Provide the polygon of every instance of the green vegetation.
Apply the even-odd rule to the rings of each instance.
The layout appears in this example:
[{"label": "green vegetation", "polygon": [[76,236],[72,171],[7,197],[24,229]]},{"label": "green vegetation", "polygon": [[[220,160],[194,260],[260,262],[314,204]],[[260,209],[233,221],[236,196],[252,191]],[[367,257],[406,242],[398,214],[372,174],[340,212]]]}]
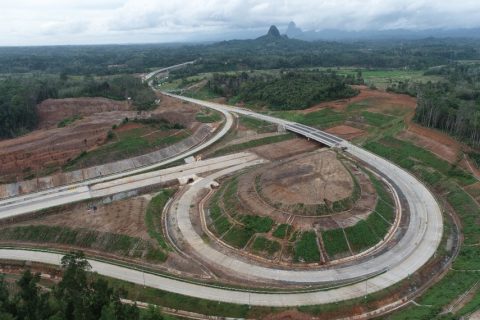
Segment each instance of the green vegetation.
[{"label": "green vegetation", "polygon": [[344,234],[342,229],[331,229],[333,230],[328,230],[321,233],[326,252],[332,259],[335,255],[346,252],[349,252],[349,248]]},{"label": "green vegetation", "polygon": [[346,78],[338,75],[334,72],[320,71],[288,72],[282,72],[276,75],[263,73],[259,74],[249,74],[244,72],[239,75],[231,74],[214,74],[208,85],[211,90],[215,93],[235,100],[257,105],[266,105],[275,110],[287,110],[304,109],[321,102],[355,96],[359,92],[346,85],[363,83],[363,79],[351,78]]},{"label": "green vegetation", "polygon": [[240,249],[244,248],[255,232],[251,229],[239,226],[234,226],[224,235],[223,240],[227,243],[235,247]]},{"label": "green vegetation", "polygon": [[217,112],[206,109],[202,112],[197,114],[196,116],[196,120],[203,123],[211,123],[218,122],[222,120],[222,116]]},{"label": "green vegetation", "polygon": [[280,239],[284,239],[289,236],[293,229],[291,225],[287,224],[280,224],[275,230],[272,234],[275,237]]},{"label": "green vegetation", "polygon": [[[154,92],[144,83],[132,76],[126,75],[97,80],[91,77],[63,79],[57,76],[38,75],[30,77],[10,77],[4,80],[0,80],[0,138],[11,138],[28,132],[36,127],[38,120],[36,105],[49,98],[94,97],[103,97],[118,100],[125,100],[130,97],[138,110],[145,110],[154,106],[156,98]],[[67,125],[78,119],[74,117],[63,121],[58,124],[59,128]]]},{"label": "green vegetation", "polygon": [[233,304],[196,298],[184,295],[182,295],[131,283],[115,279],[102,277],[97,275],[96,277],[107,280],[112,287],[124,290],[126,298],[133,300],[144,301],[157,305],[159,305],[178,310],[183,310],[208,315],[214,315],[226,317],[247,318],[250,309],[248,305]]},{"label": "green vegetation", "polygon": [[78,157],[68,162],[65,166],[65,170],[73,170],[96,165],[102,163],[111,162],[131,157],[137,156],[171,145],[188,137],[189,132],[185,130],[181,132],[172,132],[173,129],[159,129],[157,125],[151,126],[145,126],[140,127],[127,130],[115,130],[113,139],[109,142],[92,151],[83,153]]},{"label": "green vegetation", "polygon": [[468,185],[473,183],[477,180],[461,169],[453,166],[444,160],[440,159],[430,152],[409,142],[404,141],[388,136],[378,141],[370,142],[365,145],[367,149],[398,164],[406,169],[414,171],[416,166],[421,165],[431,168],[446,176],[453,177],[460,185]]},{"label": "green vegetation", "polygon": [[244,116],[239,116],[239,124],[249,129],[254,130],[258,133],[262,133],[275,132],[277,131],[277,126],[274,124],[261,120],[252,117]]},{"label": "green vegetation", "polygon": [[151,307],[145,311],[140,311],[136,305],[123,304],[120,299],[126,292],[120,288],[112,288],[107,281],[101,278],[91,279],[87,273],[92,268],[81,252],[66,254],[61,261],[63,274],[62,281],[47,290],[40,286],[40,273],[33,274],[28,270],[24,272],[13,288],[6,282],[4,276],[0,276],[0,319],[34,320],[55,319],[61,320],[74,319],[103,319],[160,320],[164,319],[160,312],[155,308]]},{"label": "green vegetation", "polygon": [[378,127],[382,127],[386,126],[391,122],[397,118],[379,113],[367,112],[369,111],[363,111],[361,114],[368,124],[374,126]]},{"label": "green vegetation", "polygon": [[223,216],[221,216],[214,220],[213,224],[218,235],[222,235],[230,229],[232,225],[226,217],[222,215]]},{"label": "green vegetation", "polygon": [[317,243],[317,239],[316,235],[314,231],[308,231],[301,234],[300,240],[296,241],[295,248],[294,260],[297,262],[301,262],[301,261],[309,263],[312,262],[320,262],[320,254],[319,249]]},{"label": "green vegetation", "polygon": [[417,106],[414,119],[424,126],[441,130],[457,138],[463,142],[469,143],[475,146],[480,146],[480,89],[478,86],[480,79],[480,63],[455,63],[433,68],[426,72],[427,75],[440,76],[444,77],[446,81],[425,83],[409,82],[405,81],[393,86],[389,87],[390,91],[405,93],[418,97],[417,102]]},{"label": "green vegetation", "polygon": [[82,117],[78,115],[74,115],[74,116],[66,118],[59,122],[57,126],[58,128],[62,128],[67,126],[73,123],[78,120],[82,119]]},{"label": "green vegetation", "polygon": [[289,133],[287,134],[277,135],[275,136],[267,137],[238,144],[230,145],[220,149],[213,152],[211,156],[215,157],[231,153],[239,152],[243,150],[258,147],[264,145],[281,142],[292,139],[296,136],[293,134]]},{"label": "green vegetation", "polygon": [[[377,238],[376,234],[372,234],[372,230],[369,226],[368,222],[364,220],[358,221],[358,223],[351,227],[345,228],[344,230],[353,251],[356,253],[363,251],[364,249],[372,247],[382,239],[378,237]],[[374,216],[372,213],[369,217]]]},{"label": "green vegetation", "polygon": [[170,248],[165,240],[162,229],[162,225],[161,221],[164,208],[167,202],[174,192],[174,190],[169,189],[165,189],[153,197],[148,205],[145,216],[145,222],[149,234],[152,238],[156,239],[158,243],[162,248],[166,250],[170,250]]},{"label": "green vegetation", "polygon": [[345,113],[341,112],[334,111],[330,109],[323,109],[318,111],[317,111],[306,114],[302,114],[294,112],[289,111],[281,112],[274,112],[268,113],[274,116],[279,117],[289,121],[297,122],[306,125],[318,128],[323,129],[342,123],[347,119]]},{"label": "green vegetation", "polygon": [[46,99],[52,95],[51,91],[42,82],[35,79],[19,79],[10,78],[0,81],[0,138],[11,138],[28,132],[36,127],[38,120],[35,108],[36,104]]},{"label": "green vegetation", "polygon": [[262,236],[259,236],[255,238],[255,239],[252,246],[252,249],[257,252],[266,252],[270,255],[272,255],[279,251],[281,246],[279,245],[281,244],[276,241],[270,240]]},{"label": "green vegetation", "polygon": [[105,232],[101,232],[82,228],[71,228],[55,226],[39,225],[31,225],[29,226],[5,227],[0,234],[0,240],[7,241],[14,241],[29,242],[41,244],[49,243],[75,246],[80,248],[96,250],[133,258],[144,258],[153,262],[161,262],[166,260],[166,253],[149,242],[139,238],[135,238],[125,235]]},{"label": "green vegetation", "polygon": [[245,225],[246,228],[251,230],[255,232],[256,233],[266,233],[270,231],[273,225],[273,220],[269,217],[265,217],[250,215],[246,215],[241,218],[241,222]]}]

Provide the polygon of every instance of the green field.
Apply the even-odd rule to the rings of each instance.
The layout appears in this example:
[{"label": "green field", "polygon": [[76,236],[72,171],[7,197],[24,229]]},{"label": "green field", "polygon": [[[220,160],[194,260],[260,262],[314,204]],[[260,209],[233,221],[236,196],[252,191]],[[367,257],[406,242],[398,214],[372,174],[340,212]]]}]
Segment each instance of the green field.
[{"label": "green field", "polygon": [[346,114],[341,112],[334,111],[330,109],[324,109],[317,111],[306,114],[302,114],[292,111],[282,111],[270,112],[267,114],[277,117],[290,121],[297,122],[306,125],[315,127],[321,129],[332,127],[332,126],[343,123],[346,119]]},{"label": "green field", "polygon": [[147,126],[141,127],[130,130],[114,132],[113,137],[110,142],[103,145],[92,151],[82,153],[81,155],[67,163],[65,169],[69,171],[100,164],[119,160],[136,156],[168,146],[187,138],[191,133],[187,130],[183,130],[179,132],[178,130],[170,130],[159,132],[155,129]]},{"label": "green field", "polygon": [[281,246],[280,245],[277,241],[273,241],[266,238],[262,236],[257,236],[253,242],[252,247],[253,251],[258,252],[266,252],[270,255],[272,255],[279,251]]},{"label": "green field", "polygon": [[272,235],[277,238],[282,239],[284,239],[289,236],[293,229],[291,225],[287,224],[280,224],[275,230]]},{"label": "green field", "polygon": [[165,189],[153,197],[148,205],[145,215],[145,222],[149,234],[152,238],[156,239],[158,243],[162,248],[166,250],[170,250],[170,248],[165,240],[162,230],[161,222],[163,210],[167,202],[174,192],[174,190],[169,189]]},{"label": "green field", "polygon": [[325,249],[330,258],[336,257],[335,255],[347,252],[349,252],[349,248],[344,234],[342,229],[334,229],[321,232]]},{"label": "green field", "polygon": [[224,235],[223,240],[227,243],[237,248],[241,249],[245,247],[247,243],[254,234],[255,232],[252,230],[244,227],[238,226],[234,226]]},{"label": "green field", "polygon": [[303,261],[308,263],[313,262],[320,262],[320,254],[319,249],[317,243],[317,239],[316,235],[314,231],[309,231],[302,233],[300,239],[296,242],[294,252],[294,260],[297,262]]},{"label": "green field", "polygon": [[295,135],[291,133],[286,133],[288,134],[277,135],[249,141],[244,143],[236,144],[227,146],[215,151],[211,155],[211,157],[216,157],[227,154],[239,152],[248,149],[258,147],[264,145],[276,143],[288,140],[295,138]]},{"label": "green field", "polygon": [[222,118],[221,114],[215,111],[209,110],[210,109],[205,109],[204,111],[197,114],[196,116],[196,120],[203,123],[211,123],[218,122],[222,120]]}]

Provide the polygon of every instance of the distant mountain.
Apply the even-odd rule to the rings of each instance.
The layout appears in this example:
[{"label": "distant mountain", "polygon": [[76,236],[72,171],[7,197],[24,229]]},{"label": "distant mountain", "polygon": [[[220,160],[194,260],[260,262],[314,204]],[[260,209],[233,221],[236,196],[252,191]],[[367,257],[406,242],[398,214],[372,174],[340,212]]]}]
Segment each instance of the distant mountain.
[{"label": "distant mountain", "polygon": [[379,31],[377,30],[351,31],[347,31],[335,29],[326,29],[318,31],[308,30],[310,31],[304,31],[300,28],[293,21],[288,24],[286,31],[287,37],[310,41],[318,40],[339,41],[368,40],[384,40],[386,39],[393,40],[397,39],[408,40],[422,39],[430,37],[441,38],[480,38],[480,28],[470,29],[439,29],[417,30],[396,29]]},{"label": "distant mountain", "polygon": [[279,30],[278,29],[275,25],[272,25],[269,29],[266,35],[261,36],[256,39],[256,40],[267,41],[276,41],[280,40],[281,41],[289,38],[285,35],[281,35]]},{"label": "distant mountain", "polygon": [[298,28],[295,23],[296,22],[291,21],[288,25],[286,32],[286,35],[289,37],[294,38],[302,35],[303,32],[302,29]]}]

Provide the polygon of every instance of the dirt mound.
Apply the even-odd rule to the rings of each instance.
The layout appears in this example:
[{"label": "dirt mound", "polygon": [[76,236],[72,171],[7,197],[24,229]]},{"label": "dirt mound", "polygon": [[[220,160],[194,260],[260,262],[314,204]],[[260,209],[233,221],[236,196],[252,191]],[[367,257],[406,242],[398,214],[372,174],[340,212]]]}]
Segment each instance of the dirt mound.
[{"label": "dirt mound", "polygon": [[291,204],[318,204],[325,203],[325,200],[333,202],[349,197],[352,193],[353,187],[353,181],[351,175],[336,157],[336,153],[331,151],[325,151],[312,154],[292,162],[283,163],[275,167],[261,175],[260,182],[262,193],[274,203]]},{"label": "dirt mound", "polygon": [[56,127],[58,123],[64,119],[76,116],[88,116],[94,114],[115,111],[127,111],[132,109],[126,101],[116,101],[104,98],[69,98],[67,99],[48,99],[44,101],[37,106],[37,111],[40,121],[39,128],[45,128]]},{"label": "dirt mound", "polygon": [[202,110],[202,108],[193,104],[169,97],[170,96],[160,95],[160,103],[158,107],[153,111],[153,115],[165,119],[171,123],[178,123],[190,129],[194,130],[199,124],[195,119],[198,112]]}]

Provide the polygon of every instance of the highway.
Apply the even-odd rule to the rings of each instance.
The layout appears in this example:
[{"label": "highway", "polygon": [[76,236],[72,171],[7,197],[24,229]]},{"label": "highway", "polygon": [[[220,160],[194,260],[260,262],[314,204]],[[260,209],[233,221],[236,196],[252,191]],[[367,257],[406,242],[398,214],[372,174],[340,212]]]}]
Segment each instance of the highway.
[{"label": "highway", "polygon": [[181,68],[187,65],[190,65],[196,62],[194,61],[190,61],[188,62],[187,62],[171,66],[155,70],[143,76],[142,79],[144,81],[148,81],[158,74],[161,73],[177,69]]},{"label": "highway", "polygon": [[61,191],[48,193],[41,196],[35,196],[29,195],[9,199],[0,204],[0,219],[8,218],[57,206],[90,199],[101,198],[138,189],[149,186],[162,184],[182,178],[195,176],[204,173],[225,168],[258,159],[258,157],[250,153],[236,153],[238,154],[229,155],[195,162],[161,170],[149,172],[121,178],[104,182],[92,183],[88,186],[70,187]]},{"label": "highway", "polygon": [[[19,196],[0,200],[0,219],[37,210],[45,209],[67,203],[84,200],[90,198],[88,194],[90,186],[108,181],[110,181],[150,171],[195,154],[217,142],[229,131],[233,124],[233,116],[229,112],[218,110],[224,115],[225,121],[222,128],[211,138],[185,152],[179,154],[160,162],[133,170],[130,170],[119,173],[64,186],[48,189],[38,192],[31,193]],[[24,205],[23,209],[19,208],[11,211],[13,204],[18,204],[20,201]],[[43,203],[43,205],[37,205],[37,203]]]},{"label": "highway", "polygon": [[[282,307],[327,303],[361,297],[368,293],[379,291],[403,280],[423,266],[434,254],[441,241],[443,229],[442,213],[436,200],[427,188],[412,175],[394,164],[342,139],[317,129],[239,108],[189,98],[170,95],[171,96],[222,112],[229,115],[233,112],[278,124],[288,130],[322,143],[328,146],[341,148],[352,156],[367,163],[374,168],[388,176],[404,195],[408,204],[410,215],[408,228],[400,241],[386,253],[357,265],[317,270],[294,271],[266,268],[238,260],[230,256],[218,256],[219,252],[214,252],[212,248],[192,233],[188,211],[196,193],[203,188],[208,187],[213,180],[224,175],[258,163],[258,159],[251,159],[237,165],[230,166],[192,184],[184,194],[173,212],[176,216],[179,228],[186,240],[203,258],[214,262],[244,276],[276,280],[284,280],[302,283],[314,283],[348,279],[367,274],[385,267],[387,271],[364,281],[331,290],[303,293],[255,293],[222,288],[215,288],[166,278],[158,275],[146,274],[140,271],[92,260],[93,271],[108,276],[177,293],[200,298],[233,303]],[[11,249],[0,249],[0,258],[9,259],[26,260],[58,264],[61,255],[50,253]]]}]

